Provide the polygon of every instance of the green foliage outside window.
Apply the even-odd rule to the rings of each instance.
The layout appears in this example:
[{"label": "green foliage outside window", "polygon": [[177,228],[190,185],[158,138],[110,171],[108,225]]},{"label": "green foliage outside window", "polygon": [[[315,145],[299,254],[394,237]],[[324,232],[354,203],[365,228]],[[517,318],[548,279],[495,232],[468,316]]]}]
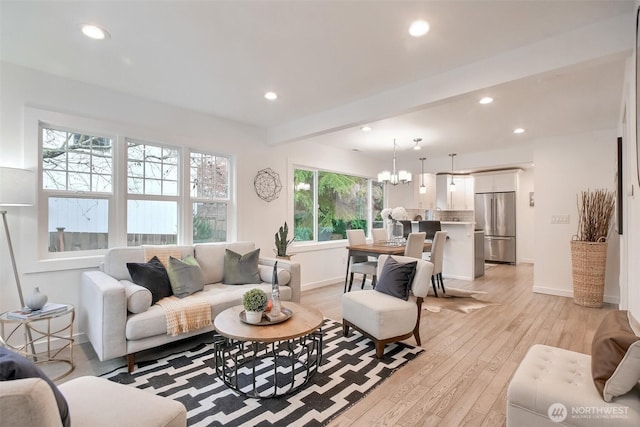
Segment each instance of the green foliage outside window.
[{"label": "green foliage outside window", "polygon": [[[364,178],[331,172],[296,169],[294,173],[294,234],[297,241],[323,241],[341,239],[346,239],[346,229],[367,229],[368,205],[368,180]],[[314,239],[313,233],[315,220],[317,223],[318,236]],[[317,205],[314,204],[315,188],[317,184]],[[381,204],[381,193],[374,200],[379,199]]]}]

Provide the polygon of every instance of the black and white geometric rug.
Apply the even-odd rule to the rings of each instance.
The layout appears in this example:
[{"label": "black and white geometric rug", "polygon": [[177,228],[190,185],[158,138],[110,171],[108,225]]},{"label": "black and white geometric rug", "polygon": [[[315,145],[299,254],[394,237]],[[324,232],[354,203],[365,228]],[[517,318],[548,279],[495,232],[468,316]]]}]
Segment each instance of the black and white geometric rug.
[{"label": "black and white geometric rug", "polygon": [[342,337],[342,324],[326,318],[322,326],[323,336],[323,348],[322,365],[306,387],[288,396],[269,399],[247,398],[226,387],[215,374],[214,344],[202,344],[191,350],[168,356],[156,361],[139,364],[133,373],[129,374],[125,366],[102,376],[113,381],[129,385],[182,402],[187,409],[187,423],[191,426],[317,426],[324,425],[355,403],[379,385],[396,370],[417,356],[423,349],[402,343],[390,344],[385,347],[385,358],[377,360],[373,343],[352,329],[349,337]]}]

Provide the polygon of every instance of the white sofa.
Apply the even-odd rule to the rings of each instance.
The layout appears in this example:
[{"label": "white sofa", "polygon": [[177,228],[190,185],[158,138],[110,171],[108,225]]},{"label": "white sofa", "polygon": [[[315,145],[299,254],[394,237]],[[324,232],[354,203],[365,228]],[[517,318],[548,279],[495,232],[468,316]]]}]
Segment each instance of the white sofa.
[{"label": "white sofa", "polygon": [[[192,336],[213,331],[212,326],[176,336],[167,335],[165,311],[156,303],[144,312],[133,313],[128,310],[128,305],[131,301],[130,283],[131,279],[126,263],[145,263],[143,247],[123,247],[109,249],[99,271],[83,272],[81,281],[79,315],[79,325],[91,343],[98,357],[102,361],[127,355],[129,371],[133,371],[135,360],[135,353]],[[242,296],[247,290],[258,287],[262,289],[270,295],[273,267],[276,259],[260,258],[259,265],[261,284],[227,285],[222,283],[225,250],[229,249],[242,255],[255,249],[254,243],[250,242],[219,243],[197,244],[190,246],[178,246],[182,256],[193,255],[198,262],[203,273],[205,285],[204,290],[186,298],[205,296],[211,302],[212,319],[223,310],[242,303]],[[281,300],[300,302],[300,264],[285,260],[278,260],[278,272]]]}]

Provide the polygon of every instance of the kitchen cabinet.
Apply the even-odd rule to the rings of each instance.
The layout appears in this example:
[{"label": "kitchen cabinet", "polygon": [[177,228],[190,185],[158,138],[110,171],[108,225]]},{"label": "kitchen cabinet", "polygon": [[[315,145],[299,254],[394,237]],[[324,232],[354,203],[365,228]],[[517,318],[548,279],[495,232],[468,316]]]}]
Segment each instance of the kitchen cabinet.
[{"label": "kitchen cabinet", "polygon": [[435,174],[425,173],[423,177],[423,181],[426,188],[426,193],[422,194],[419,192],[421,180],[419,174],[415,176],[412,182],[414,187],[412,207],[422,210],[433,210],[436,206],[436,178]]},{"label": "kitchen cabinet", "polygon": [[474,181],[475,193],[502,192],[517,191],[518,175],[518,171],[507,171],[498,173],[476,174],[473,175]]},{"label": "kitchen cabinet", "polygon": [[454,175],[453,178],[456,185],[456,191],[450,192],[451,174],[444,174],[436,176],[436,206],[441,209],[446,210],[469,210],[473,209],[474,197],[474,182],[472,176],[458,175]]}]

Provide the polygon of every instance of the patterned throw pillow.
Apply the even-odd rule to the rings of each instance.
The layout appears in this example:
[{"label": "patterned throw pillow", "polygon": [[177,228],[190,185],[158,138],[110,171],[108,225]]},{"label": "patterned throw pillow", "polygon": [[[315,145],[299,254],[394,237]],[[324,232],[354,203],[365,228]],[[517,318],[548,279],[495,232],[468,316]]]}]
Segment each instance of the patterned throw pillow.
[{"label": "patterned throw pillow", "polygon": [[406,301],[409,297],[411,288],[411,284],[417,268],[417,261],[405,263],[400,263],[389,255],[378,278],[375,290],[382,293],[402,299]]},{"label": "patterned throw pillow", "polygon": [[158,258],[154,256],[148,263],[127,263],[127,268],[134,283],[149,289],[152,295],[152,304],[165,297],[173,295],[167,271]]},{"label": "patterned throw pillow", "polygon": [[172,256],[169,257],[169,264],[167,267],[167,271],[173,294],[179,298],[183,298],[189,295],[204,289],[204,280],[202,272],[196,259],[189,254],[183,261]]},{"label": "patterned throw pillow", "polygon": [[231,285],[240,284],[252,284],[261,283],[258,265],[260,248],[242,255],[228,249],[225,250],[224,267],[224,276],[223,283]]}]

